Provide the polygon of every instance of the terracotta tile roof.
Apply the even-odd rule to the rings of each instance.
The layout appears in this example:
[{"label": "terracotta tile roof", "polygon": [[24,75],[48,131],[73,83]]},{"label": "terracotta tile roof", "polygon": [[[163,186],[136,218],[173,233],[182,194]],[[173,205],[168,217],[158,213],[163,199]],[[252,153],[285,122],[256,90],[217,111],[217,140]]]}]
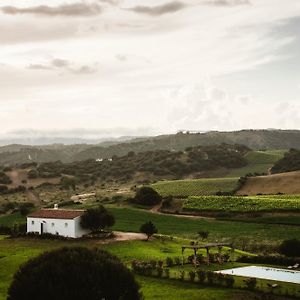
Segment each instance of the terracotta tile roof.
[{"label": "terracotta tile roof", "polygon": [[36,218],[43,218],[62,219],[73,219],[82,215],[85,211],[83,210],[74,210],[54,209],[42,209],[37,211],[36,211],[27,215],[27,217]]}]

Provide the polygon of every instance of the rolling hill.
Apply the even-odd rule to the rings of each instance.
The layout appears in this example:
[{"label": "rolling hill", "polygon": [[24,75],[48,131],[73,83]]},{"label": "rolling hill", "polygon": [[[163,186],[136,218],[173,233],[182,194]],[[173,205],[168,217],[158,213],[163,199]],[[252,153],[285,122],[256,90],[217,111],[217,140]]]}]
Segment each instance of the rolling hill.
[{"label": "rolling hill", "polygon": [[82,144],[68,145],[58,144],[42,146],[32,146],[12,145],[0,147],[0,164],[13,165],[32,161],[43,162],[55,161],[59,160],[65,163],[69,162],[89,159],[106,158],[110,158],[115,155],[118,156],[123,156],[132,151],[136,153],[148,151],[162,150],[177,151],[181,151],[189,147],[215,145],[224,143],[229,144],[239,144],[244,145],[254,150],[274,150],[296,148],[300,148],[300,130],[241,130],[243,131],[224,132],[188,133],[180,133],[168,135],[163,135],[152,137],[129,139],[122,142],[106,142],[96,145]]},{"label": "rolling hill", "polygon": [[269,194],[275,194],[279,193],[288,194],[300,194],[300,171],[291,172],[275,174],[265,176],[249,177],[246,182],[243,186],[237,193],[239,195],[246,195]]}]

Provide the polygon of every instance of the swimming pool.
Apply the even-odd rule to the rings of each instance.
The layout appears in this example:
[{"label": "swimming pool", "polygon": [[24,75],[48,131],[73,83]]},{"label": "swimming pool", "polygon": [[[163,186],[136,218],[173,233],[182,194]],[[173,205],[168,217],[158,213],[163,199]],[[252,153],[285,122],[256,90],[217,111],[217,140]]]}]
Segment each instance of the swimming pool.
[{"label": "swimming pool", "polygon": [[216,273],[220,273],[224,274],[240,276],[247,277],[251,277],[263,279],[293,283],[300,284],[300,271],[296,271],[284,269],[273,268],[269,267],[253,266],[246,266],[248,267],[243,267],[224,270],[216,271]]}]

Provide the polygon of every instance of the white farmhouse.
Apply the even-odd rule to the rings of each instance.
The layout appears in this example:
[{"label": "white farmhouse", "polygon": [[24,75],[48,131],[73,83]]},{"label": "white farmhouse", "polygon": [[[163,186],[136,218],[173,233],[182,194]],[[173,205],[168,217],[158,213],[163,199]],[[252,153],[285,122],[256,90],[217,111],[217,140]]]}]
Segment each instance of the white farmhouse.
[{"label": "white farmhouse", "polygon": [[83,210],[72,210],[58,209],[56,205],[54,209],[43,209],[36,211],[32,213],[27,216],[27,233],[31,232],[40,233],[38,234],[49,233],[55,235],[59,235],[65,237],[78,238],[90,232],[90,231],[82,228],[80,224],[81,217],[85,211]]}]

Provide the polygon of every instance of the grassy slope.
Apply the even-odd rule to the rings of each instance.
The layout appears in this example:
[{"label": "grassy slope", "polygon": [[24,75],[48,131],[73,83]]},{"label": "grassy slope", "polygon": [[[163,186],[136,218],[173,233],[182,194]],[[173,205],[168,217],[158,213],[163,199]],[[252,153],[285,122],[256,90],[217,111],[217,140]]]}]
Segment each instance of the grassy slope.
[{"label": "grassy slope", "polygon": [[210,195],[214,194],[219,191],[228,192],[236,188],[238,178],[206,178],[204,179],[185,180],[167,181],[161,181],[154,184],[151,186],[155,189],[163,196],[171,195],[179,197],[181,196],[186,197],[192,195]]},{"label": "grassy slope", "polygon": [[114,227],[116,230],[133,231],[138,231],[141,224],[146,221],[152,220],[158,228],[160,233],[174,236],[195,237],[196,233],[201,230],[209,231],[211,239],[227,239],[243,237],[247,237],[250,239],[263,241],[264,240],[277,242],[289,238],[300,238],[300,233],[298,227],[288,226],[257,224],[250,224],[239,222],[218,221],[211,219],[202,219],[180,218],[174,216],[158,215],[146,211],[142,211],[125,208],[112,208],[111,210],[116,217],[117,222]]},{"label": "grassy slope", "polygon": [[287,151],[283,150],[269,150],[267,151],[255,151],[247,153],[245,157],[248,161],[248,165],[242,168],[233,169],[225,176],[228,177],[239,177],[244,175],[248,173],[268,173],[269,169],[272,167],[275,162],[282,158],[284,154]]}]

